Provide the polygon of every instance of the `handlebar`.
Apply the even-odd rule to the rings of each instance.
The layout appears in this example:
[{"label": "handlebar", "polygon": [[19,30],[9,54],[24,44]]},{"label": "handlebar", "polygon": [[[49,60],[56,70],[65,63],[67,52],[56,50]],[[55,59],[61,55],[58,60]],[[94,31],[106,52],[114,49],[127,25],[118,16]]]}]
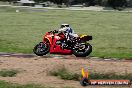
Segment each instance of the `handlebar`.
[{"label": "handlebar", "polygon": [[59,32],[56,30],[54,30],[49,32],[48,33],[54,34]]}]

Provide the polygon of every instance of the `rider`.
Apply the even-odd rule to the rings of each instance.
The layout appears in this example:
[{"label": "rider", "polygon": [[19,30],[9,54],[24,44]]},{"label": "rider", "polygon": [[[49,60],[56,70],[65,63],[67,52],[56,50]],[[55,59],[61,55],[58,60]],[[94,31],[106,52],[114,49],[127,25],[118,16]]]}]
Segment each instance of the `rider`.
[{"label": "rider", "polygon": [[74,33],[74,30],[68,25],[70,24],[61,24],[59,31],[62,32],[64,32],[66,36],[67,40],[68,41],[69,41],[71,37],[78,37],[78,35]]}]

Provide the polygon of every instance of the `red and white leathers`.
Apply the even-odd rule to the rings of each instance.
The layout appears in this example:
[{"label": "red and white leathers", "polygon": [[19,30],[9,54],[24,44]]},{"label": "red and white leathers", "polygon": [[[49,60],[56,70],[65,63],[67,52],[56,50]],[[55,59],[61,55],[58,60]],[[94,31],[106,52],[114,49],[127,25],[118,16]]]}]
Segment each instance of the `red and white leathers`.
[{"label": "red and white leathers", "polygon": [[73,32],[75,31],[71,29],[73,28],[68,27],[64,27],[60,29],[59,28],[59,32],[64,32],[67,39],[68,40],[70,40],[71,37],[78,37],[78,35]]}]

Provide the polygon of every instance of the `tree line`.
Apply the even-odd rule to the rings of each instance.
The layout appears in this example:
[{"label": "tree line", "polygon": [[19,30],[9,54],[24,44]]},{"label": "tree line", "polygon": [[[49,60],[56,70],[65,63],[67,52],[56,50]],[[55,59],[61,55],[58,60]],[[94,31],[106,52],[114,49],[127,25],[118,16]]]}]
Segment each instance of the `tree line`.
[{"label": "tree line", "polygon": [[[96,5],[103,6],[110,6],[114,8],[115,9],[119,7],[123,7],[132,6],[132,0],[34,0],[36,3],[49,1],[54,3],[60,5],[63,3],[67,6],[78,4],[82,4],[87,7],[88,6],[92,6]],[[1,1],[6,1],[10,2],[19,1],[17,0],[0,0]]]}]

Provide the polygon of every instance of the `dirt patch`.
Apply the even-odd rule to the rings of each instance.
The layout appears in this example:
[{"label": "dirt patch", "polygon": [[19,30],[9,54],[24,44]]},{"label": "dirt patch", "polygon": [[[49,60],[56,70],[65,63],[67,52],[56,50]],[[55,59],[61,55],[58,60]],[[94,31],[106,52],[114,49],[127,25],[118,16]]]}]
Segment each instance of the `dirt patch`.
[{"label": "dirt patch", "polygon": [[[77,88],[81,88],[81,86],[79,82],[77,81],[68,81],[62,80],[56,77],[50,76],[47,73],[54,68],[57,67],[65,66],[68,69],[73,72],[80,73],[81,73],[81,68],[84,67],[84,68],[89,70],[89,72],[93,71],[100,72],[109,72],[124,73],[132,73],[132,63],[127,61],[128,62],[120,61],[107,61],[94,59],[88,58],[90,59],[84,59],[76,58],[73,56],[67,56],[67,58],[64,58],[60,56],[52,57],[38,57],[34,56],[36,57],[29,57],[31,58],[25,57],[27,58],[19,57],[0,57],[0,69],[19,69],[22,71],[15,77],[0,77],[0,80],[4,80],[15,83],[24,84],[32,83],[41,84],[48,86],[55,87],[55,88],[72,87]],[[113,88],[115,87],[107,86],[100,86],[97,88]],[[90,86],[89,88],[94,88],[94,86]],[[72,57],[72,59],[69,58]],[[118,88],[117,86],[116,88]],[[127,88],[126,86],[125,88]]]}]

